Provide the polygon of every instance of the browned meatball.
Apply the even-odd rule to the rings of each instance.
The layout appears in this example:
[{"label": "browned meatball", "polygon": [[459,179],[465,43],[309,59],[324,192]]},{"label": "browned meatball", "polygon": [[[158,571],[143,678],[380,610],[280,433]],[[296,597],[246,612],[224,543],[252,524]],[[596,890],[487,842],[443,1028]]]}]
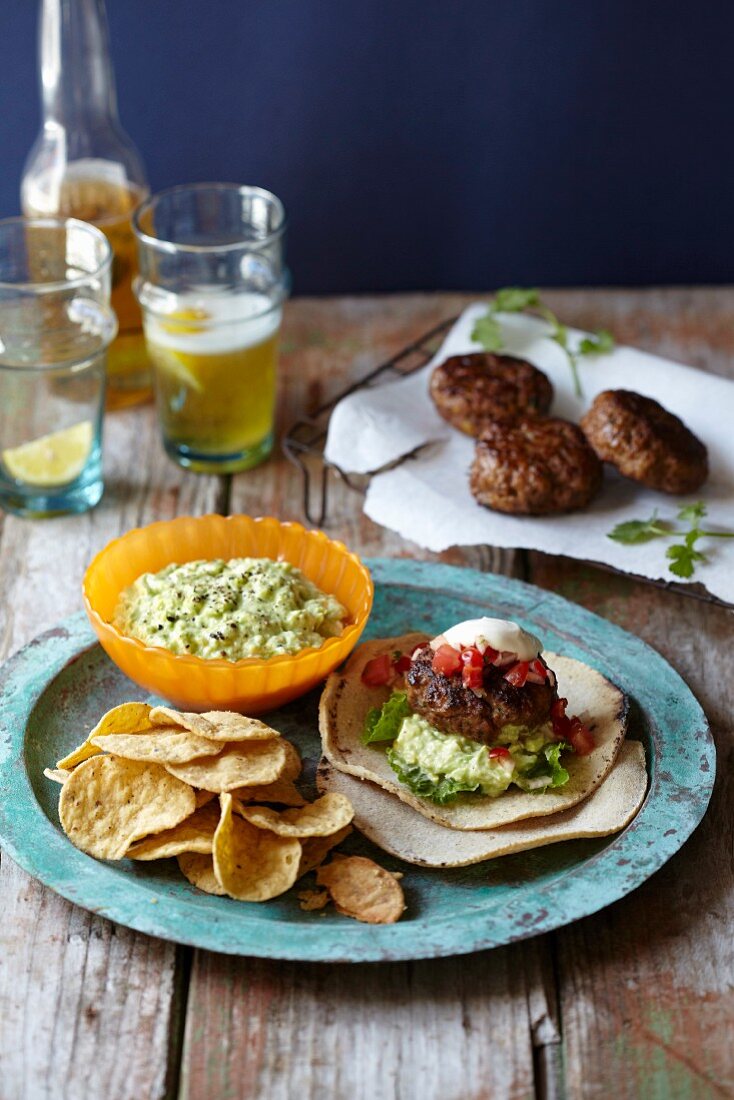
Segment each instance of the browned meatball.
[{"label": "browned meatball", "polygon": [[460,676],[448,677],[432,669],[433,651],[427,647],[415,657],[407,674],[406,690],[410,707],[442,732],[457,734],[485,744],[494,744],[503,726],[510,724],[534,728],[550,720],[551,707],[557,696],[557,689],[548,683],[538,684],[527,683],[521,688],[514,687],[504,677],[505,669],[487,666],[484,671],[484,694],[480,696],[463,686]]},{"label": "browned meatball", "polygon": [[706,447],[684,424],[680,419],[666,410],[655,400],[627,390],[608,390],[599,394],[581,421],[581,425],[591,445],[601,460],[611,463],[625,476],[656,490],[678,494],[694,492],[703,484],[708,475],[708,459]]},{"label": "browned meatball", "polygon": [[567,512],[584,508],[599,490],[602,478],[601,464],[579,428],[570,422],[557,418],[525,417],[513,424],[496,423],[487,426],[476,446],[475,456],[470,473],[470,487],[475,499],[481,504],[503,513],[537,515]]},{"label": "browned meatball", "polygon": [[440,415],[456,428],[469,435],[478,436],[486,420],[512,420],[527,413],[546,413],[550,407],[553,397],[552,385],[545,374],[526,361],[516,357],[483,352],[451,357],[436,367],[431,375],[430,394]]}]

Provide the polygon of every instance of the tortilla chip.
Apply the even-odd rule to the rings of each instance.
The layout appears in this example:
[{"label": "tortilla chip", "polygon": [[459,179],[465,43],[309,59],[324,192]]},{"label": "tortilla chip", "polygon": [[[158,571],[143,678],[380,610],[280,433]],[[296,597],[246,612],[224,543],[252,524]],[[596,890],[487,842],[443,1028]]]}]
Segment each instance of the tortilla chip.
[{"label": "tortilla chip", "polygon": [[278,732],[255,718],[247,717],[235,712],[225,711],[210,711],[201,715],[213,726],[213,732],[207,735],[212,739],[230,742],[258,740],[265,740],[280,736]]},{"label": "tortilla chip", "polygon": [[129,733],[138,733],[152,728],[152,722],[150,718],[151,708],[149,704],[137,702],[129,702],[118,705],[104,714],[83,743],[66,756],[57,762],[57,768],[70,769],[85,760],[99,754],[101,750],[92,743],[92,738],[102,734]]},{"label": "tortilla chip", "polygon": [[150,720],[153,725],[179,727],[197,735],[213,739],[213,728],[211,723],[200,714],[188,712],[182,712],[166,706],[158,706],[151,709]]},{"label": "tortilla chip", "polygon": [[338,859],[318,869],[316,877],[319,885],[326,886],[338,912],[369,924],[386,924],[396,922],[405,910],[405,901],[402,888],[392,874],[368,858],[359,856],[351,856]]},{"label": "tortilla chip", "polygon": [[243,818],[259,829],[267,830],[281,836],[302,838],[330,836],[338,832],[351,822],[354,815],[353,807],[347,798],[335,792],[329,792],[315,802],[298,809],[290,809],[278,812],[263,806],[255,806],[249,807],[236,802],[233,807]]},{"label": "tortilla chip", "polygon": [[93,744],[106,752],[129,759],[167,764],[185,763],[196,758],[218,754],[225,747],[223,743],[218,743],[177,727],[158,727],[149,731],[132,734],[113,734],[95,735],[92,739]]},{"label": "tortilla chip", "polygon": [[290,741],[283,739],[283,743],[286,755],[284,768],[279,778],[286,780],[294,781],[301,775],[302,765],[300,755],[297,749]]},{"label": "tortilla chip", "polygon": [[62,784],[69,778],[71,771],[66,769],[58,768],[55,769],[45,768],[43,772],[44,776],[50,780],[57,783]]},{"label": "tortilla chip", "polygon": [[299,908],[304,911],[310,911],[321,910],[329,903],[330,897],[327,890],[314,890],[306,889],[297,894],[299,901]]},{"label": "tortilla chip", "polygon": [[319,867],[330,851],[334,848],[352,832],[352,825],[347,825],[336,833],[326,837],[314,837],[304,839],[301,843],[301,857],[298,870],[299,878]]},{"label": "tortilla chip", "polygon": [[213,854],[214,869],[217,880],[229,896],[237,900],[262,901],[278,896],[288,890],[296,880],[301,853],[300,842],[296,839],[280,837],[268,831],[258,829],[233,813],[233,800],[231,795],[225,793],[220,796],[221,818],[214,837]]},{"label": "tortilla chip", "polygon": [[306,800],[291,780],[280,778],[267,785],[236,788],[230,792],[237,801],[243,804],[252,803],[271,803],[294,807],[300,807],[306,805]]},{"label": "tortilla chip", "polygon": [[256,741],[225,746],[218,755],[200,757],[186,763],[165,765],[171,774],[191,786],[218,793],[229,791],[242,786],[270,784],[280,777],[286,760],[285,742],[278,738],[265,741]]},{"label": "tortilla chip", "polygon": [[390,688],[371,688],[362,683],[361,674],[366,663],[375,656],[397,650],[408,652],[427,636],[411,634],[402,637],[366,642],[356,649],[343,670],[329,676],[321,699],[319,720],[324,754],[336,769],[375,782],[438,824],[459,830],[492,829],[523,820],[557,813],[569,808],[585,798],[599,785],[610,771],[623,740],[627,722],[628,701],[622,692],[596,670],[574,659],[545,652],[544,658],[557,675],[559,695],[568,697],[568,715],[579,716],[593,732],[596,747],[586,757],[568,756],[563,760],[571,778],[564,786],[539,793],[527,793],[515,787],[496,798],[466,795],[442,806],[415,795],[399,781],[381,750],[362,744],[361,738],[367,713],[374,706],[380,706],[390,694]]},{"label": "tortilla chip", "polygon": [[634,818],[645,798],[647,783],[644,748],[640,742],[625,740],[609,776],[589,797],[575,806],[555,815],[525,821],[494,830],[465,831],[451,830],[432,822],[379,786],[336,770],[325,758],[318,768],[317,785],[320,791],[337,791],[346,795],[355,807],[355,826],[380,848],[409,863],[432,868],[461,867],[566,840],[605,836],[621,831]]},{"label": "tortilla chip", "polygon": [[265,740],[280,736],[277,731],[257,720],[232,711],[211,711],[200,714],[188,712],[180,712],[170,707],[160,706],[151,711],[151,720],[157,724],[165,725],[172,724],[211,740],[229,742],[259,740]]},{"label": "tortilla chip", "polygon": [[203,790],[195,790],[196,809],[197,809],[209,803],[217,797],[217,793]]},{"label": "tortilla chip", "polygon": [[194,812],[195,797],[192,789],[171,775],[160,765],[128,760],[102,754],[80,763],[62,786],[59,801],[59,816],[64,831],[74,845],[88,854],[101,859],[121,859],[136,840],[172,828]]},{"label": "tortilla chip", "polygon": [[219,822],[219,808],[214,805],[208,805],[197,810],[189,817],[172,828],[137,842],[128,849],[127,858],[146,861],[161,858],[169,858],[186,852],[211,854],[214,833]]},{"label": "tortilla chip", "polygon": [[225,891],[218,882],[214,873],[213,860],[210,854],[187,852],[180,854],[177,858],[180,870],[189,881],[199,889],[208,894],[219,896],[225,896]]}]

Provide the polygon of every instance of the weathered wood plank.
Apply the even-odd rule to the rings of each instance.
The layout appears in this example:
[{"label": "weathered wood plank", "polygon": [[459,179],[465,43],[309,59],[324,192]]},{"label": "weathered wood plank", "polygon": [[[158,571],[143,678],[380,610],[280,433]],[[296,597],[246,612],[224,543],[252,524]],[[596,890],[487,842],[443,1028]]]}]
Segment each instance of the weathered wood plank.
[{"label": "weathered wood plank", "polygon": [[[119,1100],[163,1097],[166,1093],[174,1002],[176,950],[172,945],[123,929],[67,903],[27,876],[5,856],[0,863],[0,1096],[4,1100],[37,1100],[62,1096],[71,1100],[108,1096]],[[80,583],[84,569],[94,553],[109,540],[132,526],[177,514],[220,509],[224,500],[219,482],[181,473],[165,458],[159,446],[152,409],[114,414],[108,418],[105,453],[108,489],[102,504],[86,516],[32,522],[5,517],[0,544],[0,653],[5,656],[64,615],[81,608]]]},{"label": "weathered wood plank", "polygon": [[182,1076],[182,1100],[205,1096],[276,1100],[323,1100],[389,1100],[395,1096],[403,1100],[517,1100],[534,1096],[532,1046],[535,1037],[556,1031],[538,976],[541,971],[541,940],[530,944],[462,958],[414,964],[380,964],[365,966],[322,966],[235,959],[199,953],[191,982]]}]

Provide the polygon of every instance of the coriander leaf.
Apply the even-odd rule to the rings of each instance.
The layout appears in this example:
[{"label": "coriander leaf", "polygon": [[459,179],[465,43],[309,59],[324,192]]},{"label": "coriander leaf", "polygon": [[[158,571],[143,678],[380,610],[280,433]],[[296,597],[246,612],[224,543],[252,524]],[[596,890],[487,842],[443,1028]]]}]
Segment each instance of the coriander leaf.
[{"label": "coriander leaf", "polygon": [[679,508],[677,515],[678,519],[691,525],[687,531],[677,531],[667,522],[657,520],[657,512],[647,521],[630,521],[618,525],[606,536],[624,544],[642,543],[656,537],[682,538],[682,542],[675,543],[666,549],[666,556],[669,561],[669,571],[676,576],[687,579],[693,576],[697,562],[706,563],[708,559],[706,554],[696,549],[696,543],[702,538],[734,538],[734,532],[704,530],[699,525],[707,510],[703,500]]},{"label": "coriander leaf", "polygon": [[607,330],[599,330],[599,331],[583,338],[578,345],[578,353],[581,355],[598,355],[610,353],[615,348],[615,342],[611,333]]},{"label": "coriander leaf", "polygon": [[696,561],[707,562],[706,555],[694,549],[693,545],[687,541],[683,544],[676,544],[669,547],[666,552],[666,556],[670,560],[669,571],[675,575],[685,578],[690,578],[693,574]]},{"label": "coriander leaf", "polygon": [[407,701],[407,695],[402,692],[394,692],[386,702],[380,708],[374,707],[368,712],[362,736],[362,743],[367,744],[378,742],[393,741],[398,735],[403,719],[410,715],[411,711]]},{"label": "coriander leaf", "polygon": [[473,792],[479,790],[479,785],[464,785],[444,775],[436,782],[417,765],[409,764],[394,749],[389,749],[387,753],[388,762],[400,781],[406,785],[417,796],[428,799],[439,804],[444,804],[455,800],[460,792]]},{"label": "coriander leaf", "polygon": [[681,521],[688,522],[696,526],[698,521],[706,515],[707,510],[703,501],[698,501],[692,504],[687,505],[679,509],[677,516]]},{"label": "coriander leaf", "polygon": [[665,537],[671,533],[668,525],[657,521],[657,511],[655,511],[649,520],[633,520],[624,522],[617,525],[607,534],[608,538],[624,544],[631,545],[643,543],[658,537]]},{"label": "coriander leaf", "polygon": [[550,327],[549,338],[556,342],[566,355],[571,370],[574,392],[579,397],[583,396],[578,367],[580,359],[586,355],[599,355],[612,351],[615,340],[607,330],[600,330],[583,338],[575,350],[569,347],[568,329],[542,300],[537,288],[506,287],[498,290],[485,315],[476,320],[470,337],[486,351],[501,352],[504,346],[501,327],[497,319],[498,313],[517,313],[533,311],[544,319]]},{"label": "coriander leaf", "polygon": [[551,337],[564,351],[568,351],[568,331],[567,327],[556,319],[554,319],[554,330],[551,335]]},{"label": "coriander leaf", "polygon": [[486,351],[495,352],[501,350],[503,343],[500,325],[496,318],[490,310],[476,321],[472,330],[471,339],[482,346]]},{"label": "coriander leaf", "polygon": [[512,287],[500,288],[496,293],[493,304],[494,312],[521,312],[530,308],[536,308],[541,304],[538,289]]}]

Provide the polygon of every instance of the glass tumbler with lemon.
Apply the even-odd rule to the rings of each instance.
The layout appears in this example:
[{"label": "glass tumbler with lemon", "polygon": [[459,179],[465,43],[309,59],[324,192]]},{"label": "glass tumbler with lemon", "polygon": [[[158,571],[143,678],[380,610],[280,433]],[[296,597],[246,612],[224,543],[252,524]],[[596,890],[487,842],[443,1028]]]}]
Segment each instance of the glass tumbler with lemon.
[{"label": "glass tumbler with lemon", "polygon": [[97,503],[103,492],[101,442],[107,351],[117,332],[117,321],[110,305],[110,271],[113,253],[106,236],[97,228],[73,219],[60,220],[11,218],[0,222],[0,508],[19,514],[34,516],[83,511]]},{"label": "glass tumbler with lemon", "polygon": [[289,280],[283,257],[285,224],[284,208],[274,194],[259,188],[224,184],[202,184],[172,188],[151,198],[138,209],[133,222],[138,241],[140,273],[136,286],[142,308],[148,353],[153,364],[158,413],[166,452],[181,465],[199,472],[228,473],[250,468],[265,459],[272,449],[279,331]]}]

